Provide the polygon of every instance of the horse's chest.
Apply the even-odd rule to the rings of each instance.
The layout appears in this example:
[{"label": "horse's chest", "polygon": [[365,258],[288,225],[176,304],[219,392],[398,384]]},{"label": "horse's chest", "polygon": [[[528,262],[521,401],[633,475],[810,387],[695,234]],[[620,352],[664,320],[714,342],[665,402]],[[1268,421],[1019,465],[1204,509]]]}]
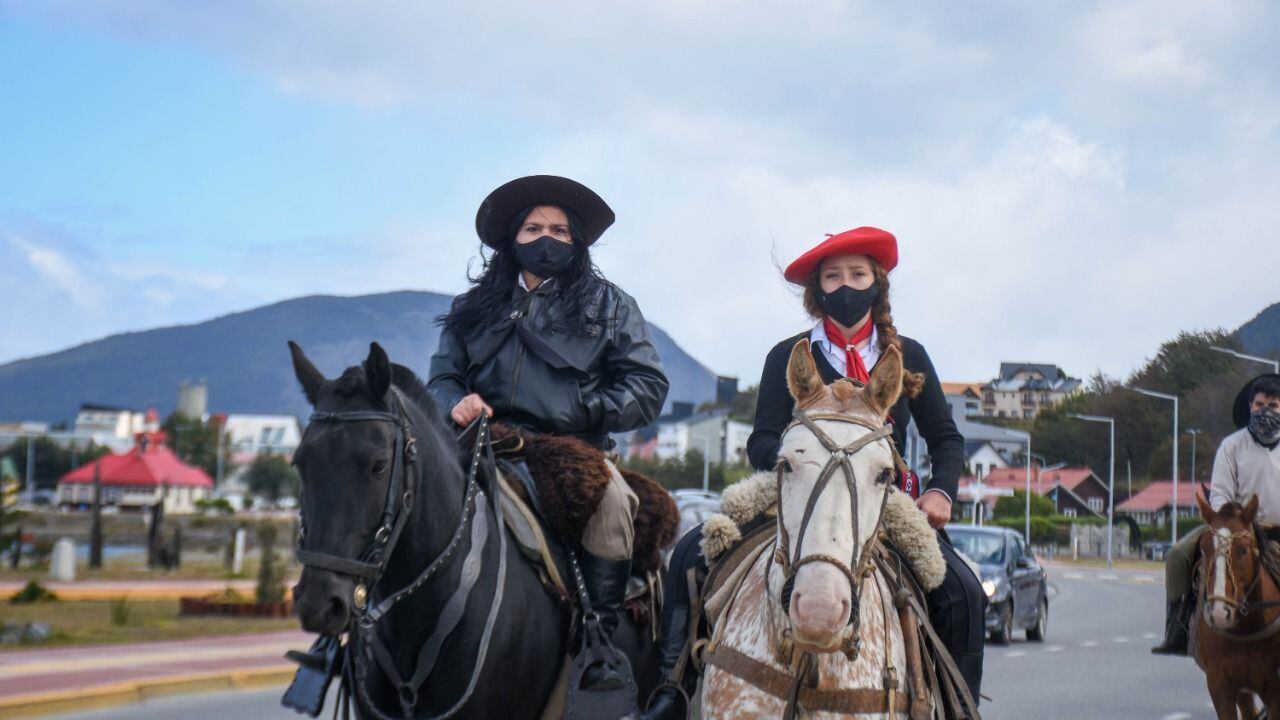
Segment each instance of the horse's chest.
[{"label": "horse's chest", "polygon": [[[889,648],[889,666],[895,668],[898,679],[906,678],[906,663],[900,625],[892,608],[891,595],[877,574],[872,574],[864,584],[861,597],[861,649],[857,658],[851,662],[841,653],[829,653],[818,656],[820,672],[819,689],[882,688],[885,669],[886,647]],[[767,609],[766,555],[762,554],[741,587],[732,605],[720,622],[727,623],[721,642],[781,672],[790,672],[775,660],[775,643]],[[786,702],[755,687],[738,677],[713,666],[706,669],[702,697],[702,716],[710,720],[744,720],[782,716]],[[821,720],[832,720],[846,716],[820,712],[801,716]]]}]

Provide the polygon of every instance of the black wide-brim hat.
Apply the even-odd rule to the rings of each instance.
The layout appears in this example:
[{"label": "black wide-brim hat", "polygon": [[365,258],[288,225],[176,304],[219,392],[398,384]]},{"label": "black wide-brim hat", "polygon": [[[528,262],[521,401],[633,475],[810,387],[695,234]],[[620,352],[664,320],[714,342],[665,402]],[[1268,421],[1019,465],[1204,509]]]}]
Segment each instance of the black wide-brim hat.
[{"label": "black wide-brim hat", "polygon": [[483,243],[497,249],[508,239],[512,222],[517,214],[539,205],[559,206],[576,216],[581,225],[582,239],[590,247],[615,221],[615,213],[602,198],[588,187],[571,179],[550,175],[533,175],[512,180],[493,190],[482,203],[476,216],[476,230]]},{"label": "black wide-brim hat", "polygon": [[1253,389],[1257,383],[1265,379],[1270,379],[1280,382],[1280,374],[1266,373],[1251,380],[1241,389],[1236,398],[1233,407],[1233,420],[1237,429],[1247,427],[1251,414],[1250,407],[1254,394]]}]

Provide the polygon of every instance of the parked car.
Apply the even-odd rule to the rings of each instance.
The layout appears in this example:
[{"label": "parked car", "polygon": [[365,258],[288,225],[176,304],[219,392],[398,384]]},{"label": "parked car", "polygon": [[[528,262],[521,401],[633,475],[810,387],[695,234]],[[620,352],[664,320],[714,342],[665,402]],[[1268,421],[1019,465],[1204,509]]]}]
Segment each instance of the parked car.
[{"label": "parked car", "polygon": [[950,524],[945,527],[956,549],[978,565],[983,588],[988,600],[985,617],[986,629],[995,644],[1008,644],[1015,629],[1025,629],[1027,641],[1041,642],[1045,639],[1049,613],[1046,573],[1026,546],[1020,533],[1004,528]]},{"label": "parked car", "polygon": [[680,511],[680,526],[677,537],[681,537],[691,529],[705,521],[712,514],[719,512],[721,504],[721,497],[719,493],[694,489],[676,489],[672,494]]}]

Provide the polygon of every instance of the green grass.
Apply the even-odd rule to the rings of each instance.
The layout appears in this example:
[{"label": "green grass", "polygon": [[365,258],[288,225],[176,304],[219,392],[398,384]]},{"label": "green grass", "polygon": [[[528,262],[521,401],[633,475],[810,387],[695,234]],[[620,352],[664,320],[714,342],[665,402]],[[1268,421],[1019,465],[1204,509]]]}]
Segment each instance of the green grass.
[{"label": "green grass", "polygon": [[[256,553],[245,556],[243,571],[237,576],[225,569],[221,555],[194,552],[184,553],[181,566],[175,570],[147,570],[145,554],[140,553],[115,556],[105,560],[102,568],[95,570],[89,568],[86,561],[77,560],[76,580],[179,580],[183,579],[204,580],[257,579],[259,558]],[[43,583],[48,581],[48,563],[30,566],[24,561],[23,567],[15,571],[9,569],[7,562],[0,572],[0,581],[21,581],[36,580]],[[286,575],[294,578],[300,571],[291,555],[277,550],[277,556],[287,560]]]},{"label": "green grass", "polygon": [[283,619],[179,616],[177,601],[124,601],[127,611],[124,624],[116,624],[122,603],[119,599],[110,601],[65,601],[24,605],[4,604],[0,611],[4,622],[21,624],[31,621],[50,623],[53,633],[48,643],[0,646],[0,652],[23,648],[68,645],[145,642],[206,636],[289,630],[299,628],[298,621],[293,618]]}]

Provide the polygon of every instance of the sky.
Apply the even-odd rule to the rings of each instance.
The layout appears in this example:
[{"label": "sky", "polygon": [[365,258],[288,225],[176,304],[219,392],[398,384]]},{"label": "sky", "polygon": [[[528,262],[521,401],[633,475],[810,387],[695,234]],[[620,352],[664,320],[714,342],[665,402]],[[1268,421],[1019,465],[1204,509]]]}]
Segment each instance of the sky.
[{"label": "sky", "polygon": [[1007,360],[1057,363],[1073,376],[1127,375],[1179,331],[1237,327],[1280,298],[1274,271],[1280,263],[1280,44],[1280,4],[1265,2],[934,3],[713,1],[404,3],[294,0],[191,3],[178,0],[0,0],[0,363],[59,350],[115,333],[197,321],[307,294],[353,295],[407,289],[459,294],[479,259],[474,212],[489,190],[514,177],[542,172],[573,177],[602,194],[619,218],[593,250],[604,274],[636,298],[644,314],[711,369],[755,383],[769,348],[808,326],[797,295],[781,278],[780,267],[830,234],[861,225],[881,226],[898,236],[902,264],[890,277],[898,330],[926,345],[943,380],[984,382]]}]

